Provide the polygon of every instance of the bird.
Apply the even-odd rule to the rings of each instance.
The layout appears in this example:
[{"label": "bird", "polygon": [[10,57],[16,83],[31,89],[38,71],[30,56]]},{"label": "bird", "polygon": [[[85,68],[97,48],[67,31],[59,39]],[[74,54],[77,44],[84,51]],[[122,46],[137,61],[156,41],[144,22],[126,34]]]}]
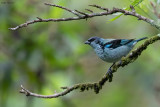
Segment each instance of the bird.
[{"label": "bird", "polygon": [[86,42],[85,40],[85,44],[87,44],[91,46],[94,50],[98,57],[104,61],[109,63],[113,63],[110,68],[109,71],[110,75],[112,73],[111,68],[115,63],[116,62],[120,60],[121,58],[126,56],[133,48],[136,44],[138,42],[142,40],[147,39],[147,37],[145,37],[138,39],[106,39],[94,36],[96,37],[94,37],[89,38]]}]

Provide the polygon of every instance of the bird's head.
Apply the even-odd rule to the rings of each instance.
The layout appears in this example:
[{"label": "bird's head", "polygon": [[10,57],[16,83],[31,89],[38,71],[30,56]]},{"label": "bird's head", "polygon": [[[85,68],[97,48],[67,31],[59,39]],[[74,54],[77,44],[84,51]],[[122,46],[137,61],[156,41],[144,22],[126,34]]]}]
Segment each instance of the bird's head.
[{"label": "bird's head", "polygon": [[89,38],[86,42],[85,40],[85,44],[87,44],[93,47],[94,49],[100,42],[100,38],[98,37],[93,37]]}]

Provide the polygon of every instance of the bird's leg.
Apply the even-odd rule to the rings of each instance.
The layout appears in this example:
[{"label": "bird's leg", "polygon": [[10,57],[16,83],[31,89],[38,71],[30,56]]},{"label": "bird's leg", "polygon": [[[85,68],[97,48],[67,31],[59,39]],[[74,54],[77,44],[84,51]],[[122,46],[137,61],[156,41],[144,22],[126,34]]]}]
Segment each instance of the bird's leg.
[{"label": "bird's leg", "polygon": [[109,75],[112,74],[112,69],[111,71],[112,66],[116,63],[113,63],[108,70],[108,72],[107,72]]},{"label": "bird's leg", "polygon": [[109,76],[109,82],[113,81],[112,80],[113,75],[112,72],[113,74],[111,67],[112,69],[112,66],[116,63],[113,63],[108,70],[106,74],[110,75]]},{"label": "bird's leg", "polygon": [[120,60],[119,63],[123,68],[123,62],[122,58],[127,56],[123,56]]},{"label": "bird's leg", "polygon": [[121,61],[120,59],[119,64],[122,65],[122,60]]}]

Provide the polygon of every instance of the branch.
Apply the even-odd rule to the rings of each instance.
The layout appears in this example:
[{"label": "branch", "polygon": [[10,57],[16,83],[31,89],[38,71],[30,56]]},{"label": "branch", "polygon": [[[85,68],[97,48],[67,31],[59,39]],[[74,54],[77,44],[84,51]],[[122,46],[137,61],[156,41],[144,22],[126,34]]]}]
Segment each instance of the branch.
[{"label": "branch", "polygon": [[73,14],[79,17],[81,17],[81,15],[74,11],[64,7],[58,5],[46,3],[43,4],[47,5],[60,8],[72,13]]},{"label": "branch", "polygon": [[158,19],[160,19],[160,15],[157,9],[157,5],[152,2],[150,2],[151,5],[153,9],[153,12]]},{"label": "branch", "polygon": [[89,9],[84,9],[87,11],[93,13],[93,11]]},{"label": "branch", "polygon": [[[42,95],[30,92],[30,91],[26,89],[22,86],[21,87],[20,93],[22,93],[26,95],[27,96],[32,96],[42,98],[55,98],[66,95],[66,94],[70,93],[70,92],[75,90],[80,89],[81,91],[82,92],[86,90],[93,89],[96,94],[99,93],[99,92],[102,88],[104,84],[105,84],[107,80],[111,79],[109,73],[107,72],[102,78],[100,81],[93,83],[88,83],[76,84],[70,87],[60,87],[65,90],[59,93],[56,93],[52,95]],[[130,63],[134,62],[149,45],[159,40],[160,40],[160,34],[152,37],[151,37],[148,39],[140,46],[134,50],[127,56],[121,59],[121,61],[116,62],[111,68],[111,69],[113,73],[116,72],[119,67],[123,67],[129,64]]]},{"label": "branch", "polygon": [[38,18],[34,20],[30,21],[28,21],[22,24],[12,28],[8,28],[11,30],[16,30],[23,27],[27,27],[28,25],[33,24],[39,22],[53,22],[68,21],[77,20],[86,19],[98,16],[104,16],[111,15],[118,12],[125,14],[123,15],[128,15],[133,16],[137,18],[139,19],[137,20],[142,20],[146,22],[160,30],[160,24],[159,26],[156,22],[155,24],[155,21],[140,15],[134,11],[133,12],[134,8],[131,7],[131,11],[129,11],[122,9],[116,8],[110,9],[106,8],[96,5],[89,5],[96,8],[97,8],[101,10],[105,10],[105,11],[97,13],[89,13],[91,14],[87,13],[81,12],[77,10],[74,11],[69,9],[62,6],[55,5],[53,4],[45,3],[45,5],[47,5],[57,7],[65,10],[72,13],[73,14],[79,17],[60,18],[56,19],[52,18],[46,19]]},{"label": "branch", "polygon": [[88,5],[94,7],[95,7],[102,10],[108,11],[110,9],[106,8],[96,5]]}]

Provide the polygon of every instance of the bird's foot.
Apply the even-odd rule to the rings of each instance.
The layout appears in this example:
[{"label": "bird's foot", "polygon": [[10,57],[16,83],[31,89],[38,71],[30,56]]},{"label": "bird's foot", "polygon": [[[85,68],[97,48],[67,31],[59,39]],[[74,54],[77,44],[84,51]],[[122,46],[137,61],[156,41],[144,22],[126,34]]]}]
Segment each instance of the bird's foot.
[{"label": "bird's foot", "polygon": [[122,59],[119,61],[119,65],[122,67],[126,66],[125,65],[125,64]]},{"label": "bird's foot", "polygon": [[106,74],[108,74],[109,78],[108,76],[109,82],[112,82],[113,73],[111,69],[112,65],[108,70]]},{"label": "bird's foot", "polygon": [[112,82],[113,74],[113,72],[111,68],[112,68],[115,63],[113,63],[108,70],[106,74],[107,75],[108,75],[109,82]]},{"label": "bird's foot", "polygon": [[122,65],[122,60],[121,61],[120,59],[119,64]]}]

